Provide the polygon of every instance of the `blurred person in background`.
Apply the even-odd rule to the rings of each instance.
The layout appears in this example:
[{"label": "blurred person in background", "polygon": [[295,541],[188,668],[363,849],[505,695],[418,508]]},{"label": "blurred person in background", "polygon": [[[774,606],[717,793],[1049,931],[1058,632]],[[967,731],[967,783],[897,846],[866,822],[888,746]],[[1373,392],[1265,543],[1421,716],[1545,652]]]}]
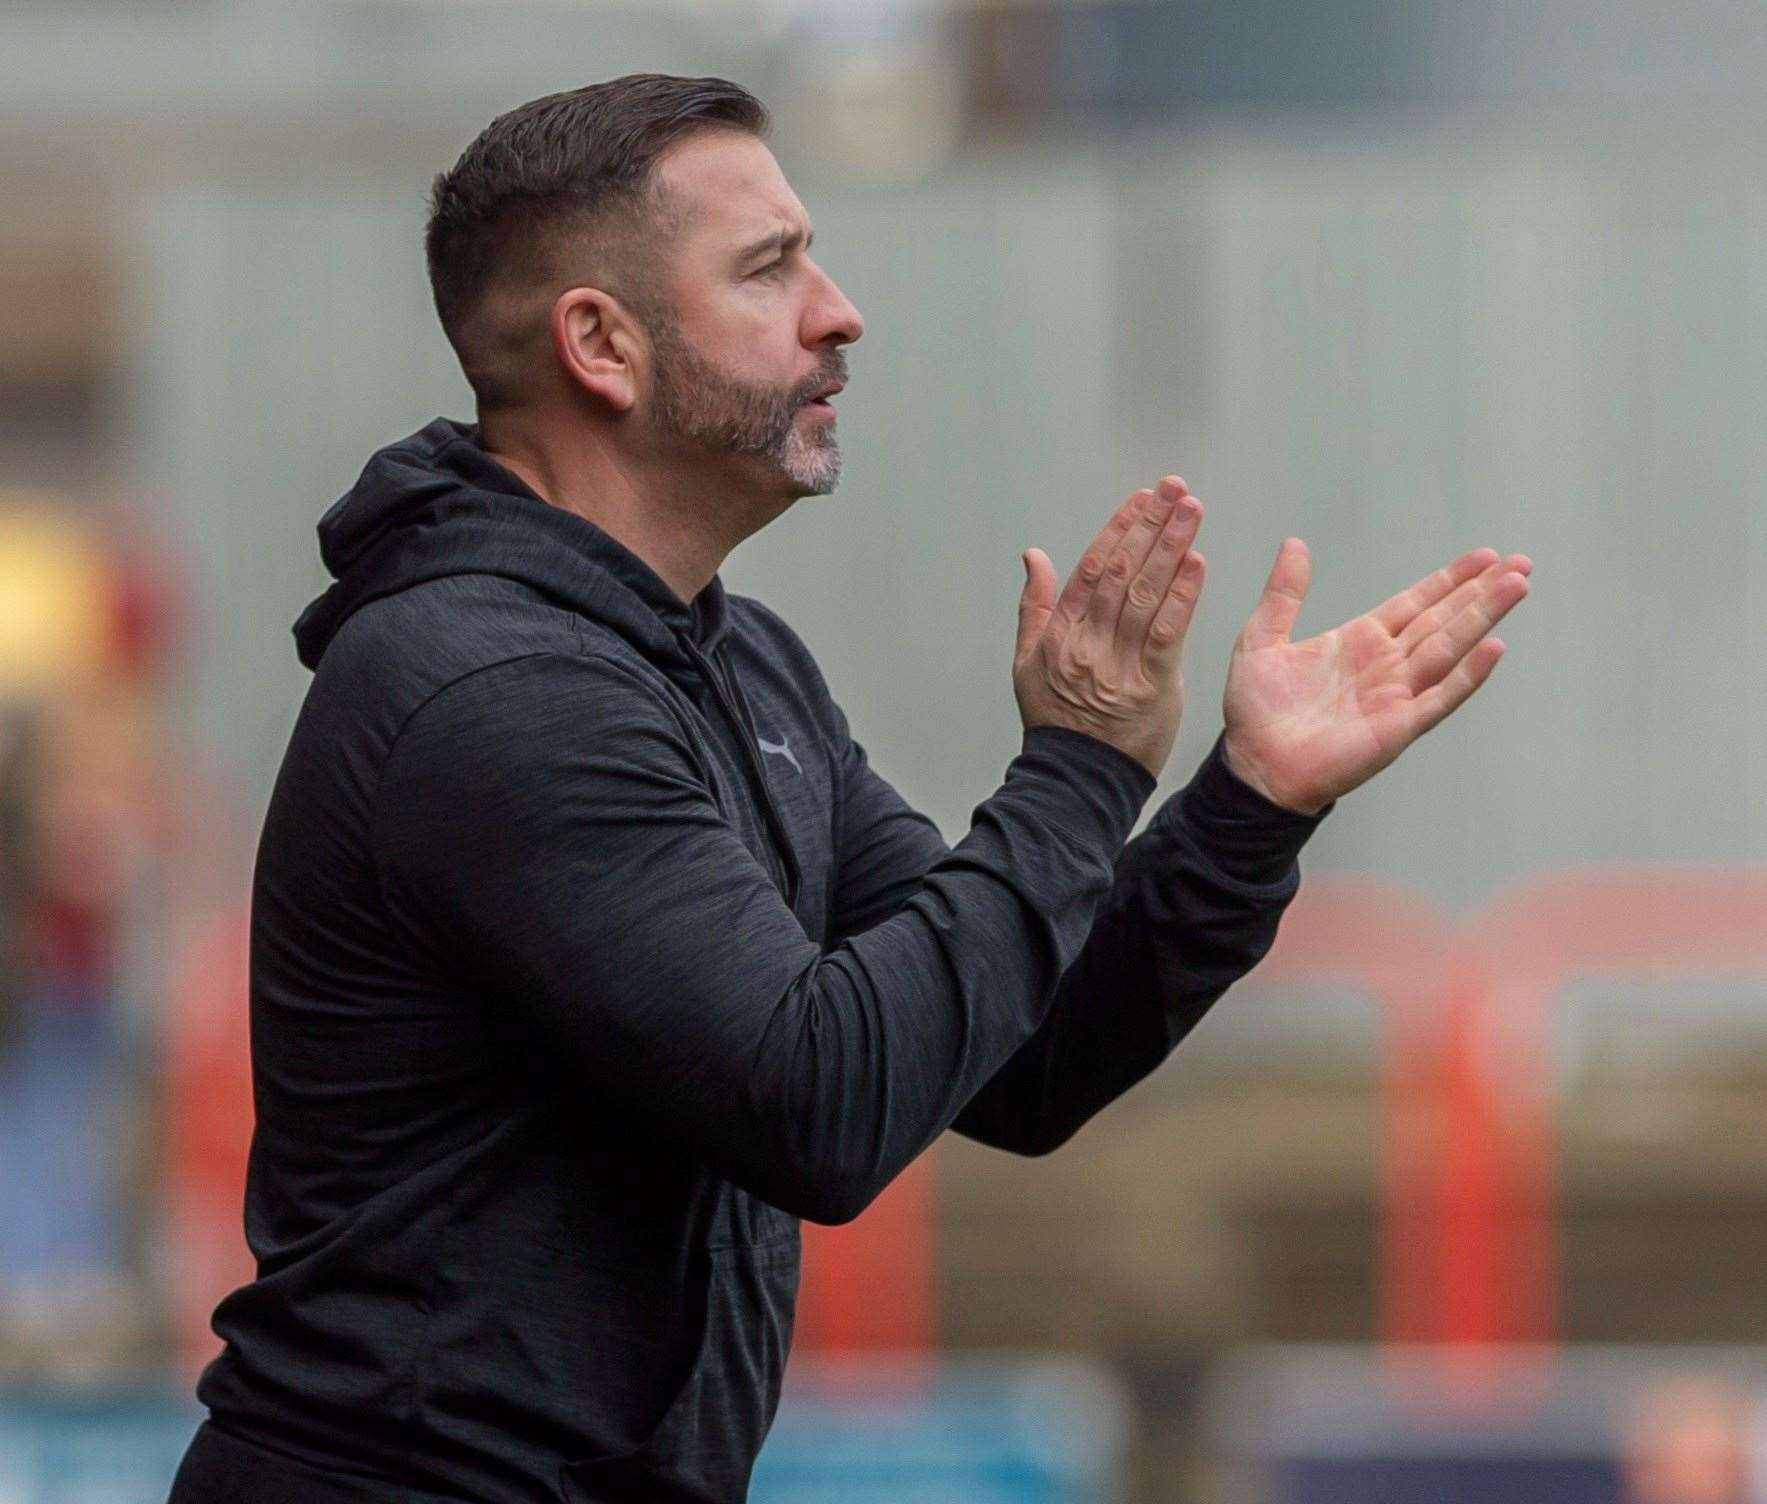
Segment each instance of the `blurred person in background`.
[{"label": "blurred person in background", "polygon": [[29,888],[30,792],[33,780],[32,720],[26,708],[10,701],[0,711],[0,1053],[4,1053],[17,1018],[20,997],[24,989],[24,917]]},{"label": "blurred person in background", "polygon": [[1502,653],[1490,629],[1526,592],[1527,559],[1475,550],[1338,631],[1291,643],[1310,568],[1304,544],[1287,540],[1234,654],[1222,741],[1137,840],[1124,844],[1171,750],[1183,708],[1183,639],[1203,583],[1198,502],[1176,476],[1134,494],[1101,530],[1064,587],[1043,552],[1028,549],[1012,671],[1024,746],[955,849],[873,771],[803,642],[760,602],[726,593],[716,571],[740,541],[840,476],[834,406],[861,316],[811,256],[808,216],[765,145],[764,107],[724,80],[638,75],[531,102],[495,120],[436,183],[426,245],[438,313],[477,397],[477,424],[439,420],[377,454],[318,528],[334,584],[296,623],[298,654],[314,672],[267,814],[254,882],[250,996],[256,1110],[245,1220],[259,1275],[215,1311],[224,1349],[198,1385],[208,1410],[172,1491],[176,1501],[740,1499],[776,1406],[798,1288],[799,1220],[850,1220],[947,1127],[1018,1154],[1046,1154],[1161,1062],[1227,987],[1263,956],[1298,882],[1297,853],[1326,810],[1474,693]]},{"label": "blurred person in background", "polygon": [[1763,1412],[1760,1400],[1735,1382],[1714,1375],[1680,1374],[1653,1384],[1633,1404],[1622,1428],[1621,1453],[1624,1504],[1760,1504],[1767,1496],[1767,1476],[1758,1451]]},{"label": "blurred person in background", "polygon": [[159,837],[163,780],[155,770],[156,714],[139,672],[145,661],[129,576],[97,528],[46,497],[0,503],[0,902],[4,904],[0,996],[0,1358],[13,1370],[64,1375],[127,1364],[152,1334],[138,1271],[134,1208],[142,1169],[142,1120],[150,1082],[149,1029],[128,958]]}]

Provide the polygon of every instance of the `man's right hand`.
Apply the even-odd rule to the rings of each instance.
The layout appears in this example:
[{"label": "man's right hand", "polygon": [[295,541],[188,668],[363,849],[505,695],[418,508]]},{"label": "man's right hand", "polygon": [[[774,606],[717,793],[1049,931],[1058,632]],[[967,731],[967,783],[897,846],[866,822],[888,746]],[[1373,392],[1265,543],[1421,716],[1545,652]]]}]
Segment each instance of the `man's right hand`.
[{"label": "man's right hand", "polygon": [[1115,745],[1158,777],[1175,742],[1185,700],[1181,651],[1203,583],[1204,559],[1191,549],[1203,511],[1180,478],[1168,475],[1152,490],[1136,491],[1091,543],[1058,598],[1056,572],[1046,553],[1032,547],[1023,556],[1027,577],[1021,598],[1013,677],[1024,728],[1058,724]]}]

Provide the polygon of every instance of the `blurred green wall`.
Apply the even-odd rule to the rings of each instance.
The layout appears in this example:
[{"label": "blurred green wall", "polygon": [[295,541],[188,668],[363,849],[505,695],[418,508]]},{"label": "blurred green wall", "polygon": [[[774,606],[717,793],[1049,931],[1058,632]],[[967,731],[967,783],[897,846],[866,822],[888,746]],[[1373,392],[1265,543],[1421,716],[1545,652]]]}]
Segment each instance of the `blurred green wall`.
[{"label": "blurred green wall", "polygon": [[[1469,710],[1339,810],[1311,849],[1309,865],[1373,869],[1463,905],[1536,868],[1593,861],[1753,859],[1761,850],[1767,730],[1755,644],[1764,623],[1761,416],[1767,389],[1767,197],[1748,144],[1718,128],[1651,133],[1482,122],[1405,130],[1351,122],[1299,132],[1254,126],[977,154],[914,186],[875,187],[782,158],[817,223],[819,255],[869,319],[840,417],[848,477],[834,497],[807,500],[731,557],[725,580],[781,610],[812,646],[877,766],[956,839],[1018,745],[1008,670],[1023,545],[1042,545],[1065,573],[1098,523],[1132,486],[1177,469],[1205,499],[1210,582],[1189,653],[1190,711],[1162,793],[1186,776],[1216,734],[1225,658],[1280,537],[1295,531],[1313,544],[1317,575],[1304,629],[1334,625],[1464,548],[1484,543],[1534,554],[1536,592],[1505,631],[1512,655]],[[137,219],[130,424],[135,471],[175,509],[206,599],[193,692],[198,723],[266,795],[304,684],[286,629],[322,581],[311,526],[376,446],[469,403],[428,305],[419,240],[428,161],[365,174],[359,164],[144,194]]]}]

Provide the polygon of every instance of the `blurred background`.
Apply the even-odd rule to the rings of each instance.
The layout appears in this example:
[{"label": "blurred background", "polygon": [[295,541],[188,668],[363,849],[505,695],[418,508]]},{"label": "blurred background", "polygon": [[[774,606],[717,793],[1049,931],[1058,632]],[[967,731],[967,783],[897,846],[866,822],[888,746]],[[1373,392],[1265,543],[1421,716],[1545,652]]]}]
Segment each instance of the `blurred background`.
[{"label": "blurred background", "polygon": [[1303,630],[1327,629],[1472,545],[1530,552],[1537,572],[1496,678],[1458,719],[1340,807],[1317,835],[1278,948],[1159,1072],[1050,1159],[1018,1161],[948,1137],[851,1228],[812,1231],[798,1354],[756,1500],[1555,1501],[1721,1504],[1767,1497],[1767,699],[1757,645],[1766,626],[1767,15],[1754,0],[1236,0],[916,0],[8,0],[0,29],[0,1499],[25,1503],[159,1498],[190,1430],[209,1307],[247,1271],[238,1204],[249,1125],[243,916],[257,826],[306,682],[287,629],[324,582],[312,526],[376,447],[471,403],[431,311],[420,243],[427,186],[492,116],[529,97],[634,70],[726,75],[776,111],[775,151],[816,222],[818,257],[868,317],[841,415],[847,479],[742,547],[724,579],[778,609],[811,645],[875,765],[955,841],[1019,745],[1008,671],[1023,546],[1043,546],[1062,571],[1126,492],[1174,469],[1206,500],[1210,581],[1187,657],[1191,709],[1155,809],[1211,745],[1228,651],[1282,536],[1306,536],[1317,563]]}]

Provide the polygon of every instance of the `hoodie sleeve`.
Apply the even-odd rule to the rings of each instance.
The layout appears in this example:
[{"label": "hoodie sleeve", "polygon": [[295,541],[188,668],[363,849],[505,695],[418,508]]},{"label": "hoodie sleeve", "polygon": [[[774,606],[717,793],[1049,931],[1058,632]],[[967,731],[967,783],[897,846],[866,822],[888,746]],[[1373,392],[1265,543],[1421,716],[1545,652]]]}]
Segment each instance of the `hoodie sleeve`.
[{"label": "hoodie sleeve", "polygon": [[1047,1153],[1068,1140],[1090,1118],[1161,1064],[1229,987],[1262,960],[1299,885],[1298,853],[1331,807],[1307,817],[1280,807],[1253,790],[1228,769],[1219,739],[1189,784],[1163,804],[1145,831],[1126,846],[1116,862],[1114,881],[1079,957],[1059,983],[1056,1001],[1036,1035],[986,1084],[953,1126],[983,1143],[1025,1154]]},{"label": "hoodie sleeve", "polygon": [[889,918],[827,950],[809,937],[718,807],[683,729],[654,691],[609,659],[544,653],[478,670],[437,693],[407,721],[383,765],[373,839],[388,913],[421,954],[558,1053],[587,1085],[744,1188],[793,1214],[828,1223],[851,1219],[943,1129],[1036,1030],[1112,884],[1113,862],[1154,782],[1142,768],[1094,739],[1050,727],[1032,730],[965,838],[926,869]]},{"label": "hoodie sleeve", "polygon": [[[1299,883],[1298,854],[1321,818],[1296,815],[1264,799],[1228,770],[1218,741],[1190,784],[1163,804],[1146,831],[1126,846],[1116,861],[1111,893],[1097,911],[1084,949],[1058,985],[1055,1003],[1036,1034],[994,1075],[952,1123],[956,1130],[990,1145],[1026,1154],[1047,1153],[1071,1137],[1087,1120],[1162,1063],[1221,995],[1265,955]],[[936,826],[915,811],[871,768],[862,746],[847,736],[843,750],[843,793],[830,941],[875,925],[901,905],[946,848]]]}]

